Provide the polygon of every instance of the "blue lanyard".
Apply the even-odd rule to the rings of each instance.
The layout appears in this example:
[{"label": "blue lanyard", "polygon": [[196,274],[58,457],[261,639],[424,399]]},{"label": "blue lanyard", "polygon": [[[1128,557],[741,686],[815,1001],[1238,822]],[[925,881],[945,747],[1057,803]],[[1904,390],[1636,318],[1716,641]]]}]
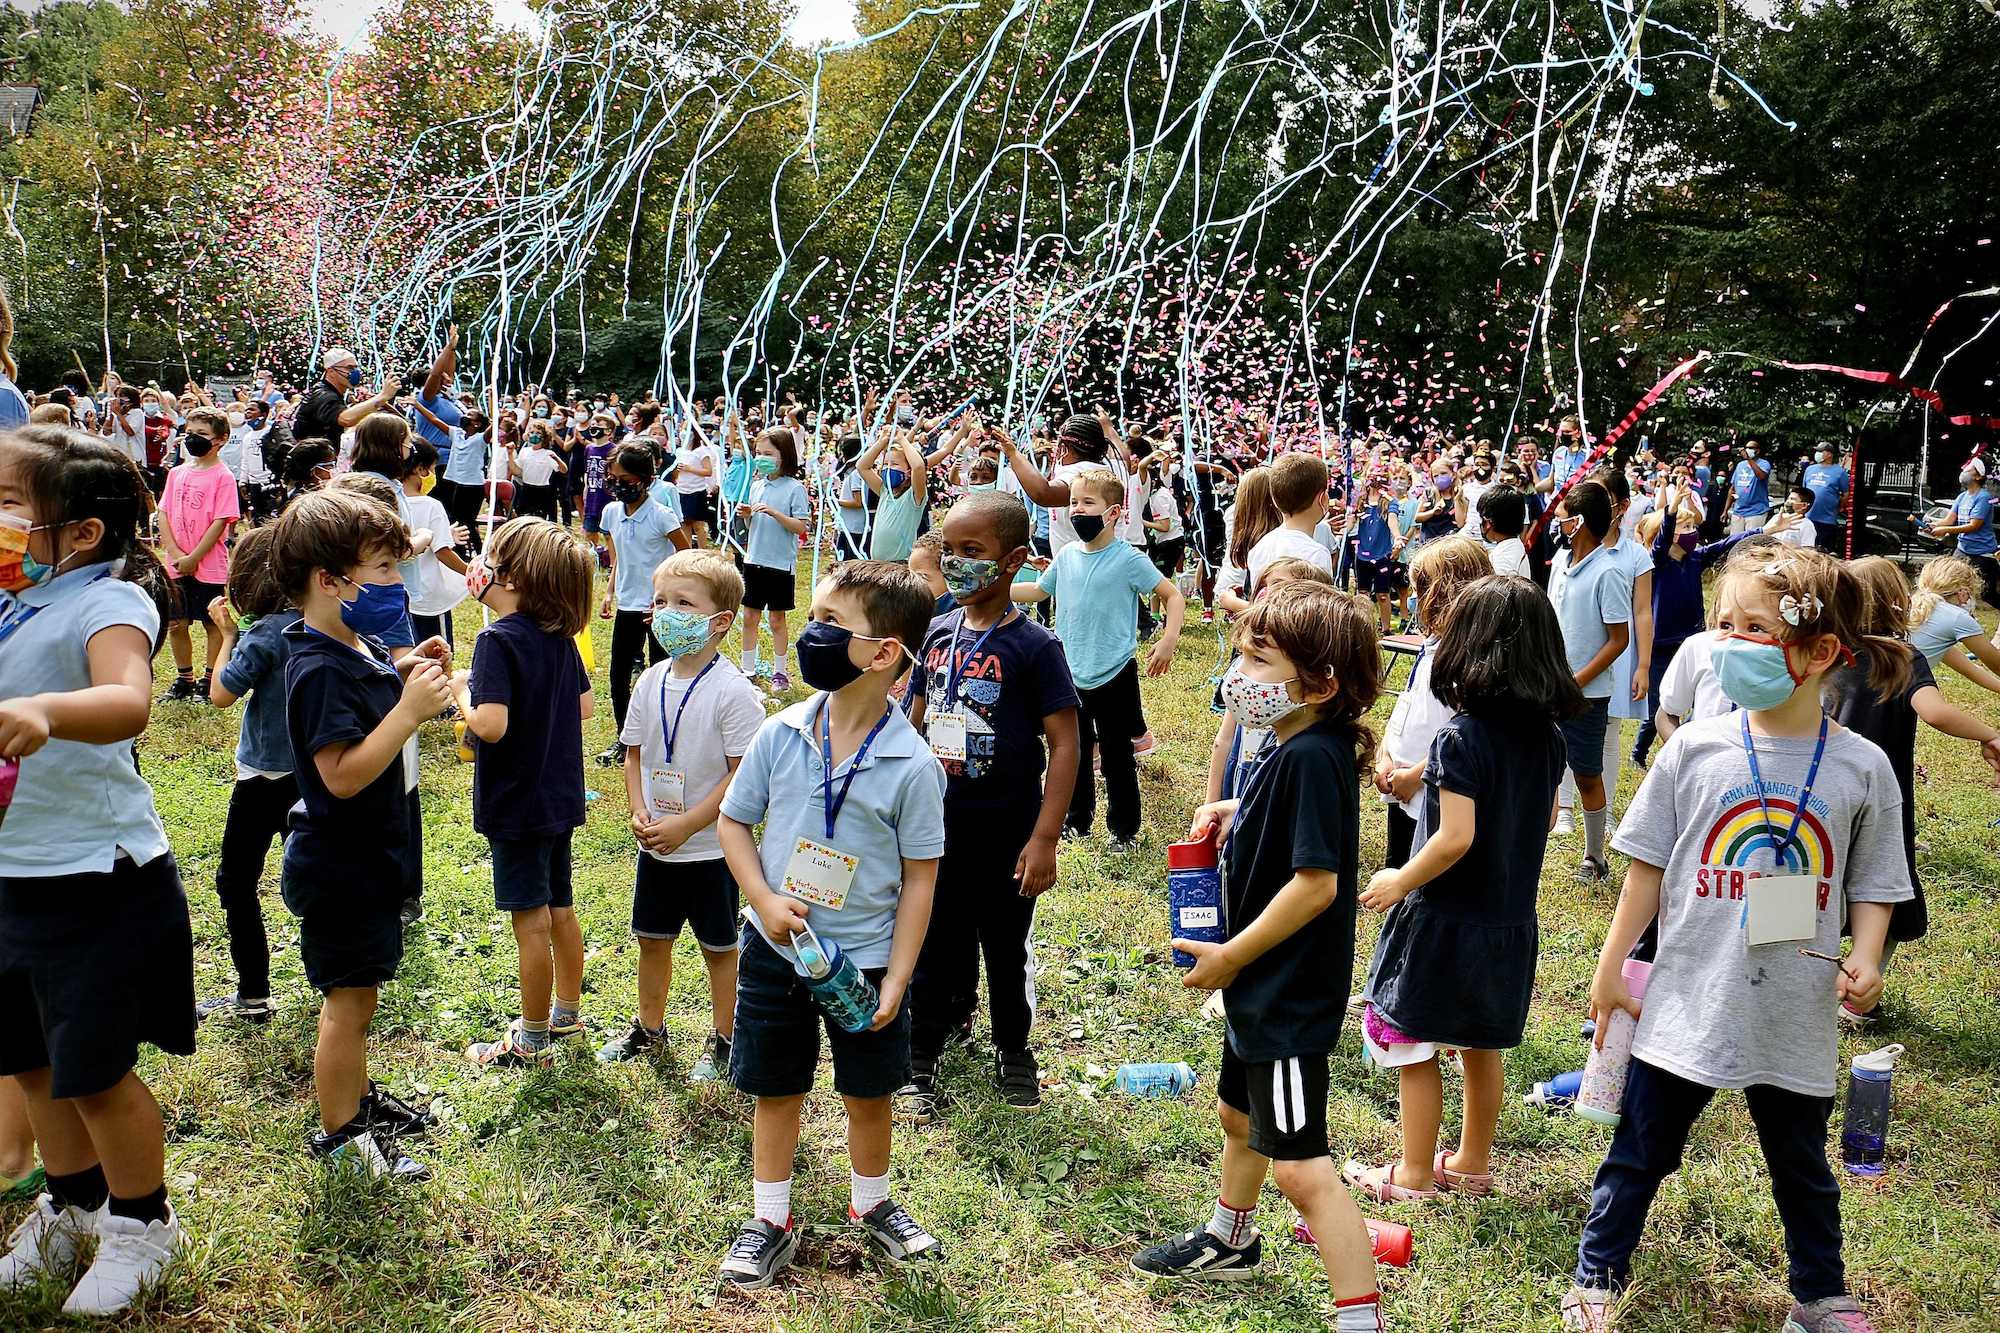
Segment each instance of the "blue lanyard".
[{"label": "blue lanyard", "polygon": [[823,764],[825,835],[830,843],[834,837],[837,818],[859,769],[870,747],[894,712],[894,705],[888,707],[850,759],[848,770],[837,797],[834,795],[832,778],[834,766],[831,743],[830,700],[829,695],[814,726],[819,742]]},{"label": "blue lanyard", "polygon": [[10,638],[44,608],[40,606],[27,606],[18,603],[15,609],[0,626],[0,644],[4,644]]},{"label": "blue lanyard", "polygon": [[947,679],[944,708],[948,713],[956,704],[964,670],[980,652],[992,634],[1010,619],[1014,613],[1011,607],[1004,611],[1001,617],[975,640],[969,650],[961,657],[958,652],[959,637],[964,627],[965,611],[961,609],[953,628],[947,667]]},{"label": "blue lanyard", "polygon": [[[1782,870],[1786,851],[1796,842],[1798,832],[1824,752],[1828,733],[1828,718],[1822,714],[1815,750],[1786,835],[1774,848],[1774,859]],[[1746,711],[1741,718],[1741,735],[1767,832],[1772,832],[1768,802],[1757,756],[1749,728],[1748,715]]]},{"label": "blue lanyard", "polygon": [[664,746],[664,762],[672,765],[676,734],[680,728],[685,709],[702,680],[719,660],[719,654],[706,664],[687,687],[676,710],[670,730],[666,718],[666,680],[671,671],[663,673],[660,685],[660,714]]}]

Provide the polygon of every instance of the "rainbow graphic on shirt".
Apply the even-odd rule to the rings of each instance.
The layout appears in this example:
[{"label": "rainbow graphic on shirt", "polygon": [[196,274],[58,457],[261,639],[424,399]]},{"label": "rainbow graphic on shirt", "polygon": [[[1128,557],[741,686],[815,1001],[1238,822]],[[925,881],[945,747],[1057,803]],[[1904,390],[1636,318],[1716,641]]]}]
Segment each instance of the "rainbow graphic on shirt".
[{"label": "rainbow graphic on shirt", "polygon": [[1765,874],[1809,874],[1824,880],[1833,878],[1835,867],[1834,845],[1819,817],[1809,807],[1799,822],[1796,837],[1774,863],[1772,858],[1779,842],[1790,828],[1797,807],[1794,801],[1773,795],[1761,804],[1754,794],[1726,808],[1712,824],[1701,853],[1700,864],[1709,867],[1761,870]]}]

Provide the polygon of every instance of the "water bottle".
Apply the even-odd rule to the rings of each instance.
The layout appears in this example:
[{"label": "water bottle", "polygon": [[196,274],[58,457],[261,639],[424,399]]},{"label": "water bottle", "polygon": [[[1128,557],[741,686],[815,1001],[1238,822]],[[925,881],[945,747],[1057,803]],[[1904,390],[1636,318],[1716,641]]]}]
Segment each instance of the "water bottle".
[{"label": "water bottle", "polygon": [[469,735],[468,725],[463,719],[453,723],[453,728],[457,758],[464,763],[471,763],[475,761],[476,755],[472,742],[474,738]]},{"label": "water bottle", "polygon": [[[1615,1009],[1607,1016],[1599,1016],[1603,1027],[1603,1044],[1590,1051],[1574,1106],[1577,1115],[1593,1122],[1614,1127],[1619,1123],[1637,1022],[1624,1009]],[[1627,987],[1635,999],[1641,1000],[1652,968],[1650,963],[1628,958],[1620,969]]]},{"label": "water bottle", "polygon": [[[1170,906],[1170,937],[1221,944],[1225,939],[1222,890],[1217,843],[1212,833],[1207,839],[1171,843],[1168,848],[1168,891]],[[1177,967],[1192,968],[1196,959],[1179,949],[1172,951],[1172,961]]]},{"label": "water bottle", "polygon": [[1197,1075],[1186,1062],[1122,1064],[1116,1072],[1115,1085],[1121,1091],[1140,1098],[1177,1097],[1191,1090],[1197,1081]]},{"label": "water bottle", "polygon": [[[1369,1236],[1374,1259],[1377,1263],[1406,1268],[1412,1259],[1413,1239],[1410,1228],[1392,1222],[1369,1218],[1363,1218]],[[1308,1224],[1302,1216],[1295,1220],[1294,1238],[1302,1244],[1317,1246],[1317,1240]]]},{"label": "water bottle", "polygon": [[822,943],[808,924],[794,937],[793,946],[808,987],[825,1011],[844,1030],[854,1034],[865,1031],[872,1025],[879,1007],[879,996],[874,986],[836,943]]},{"label": "water bottle", "polygon": [[1882,1174],[1887,1129],[1890,1116],[1892,1070],[1905,1048],[1900,1044],[1892,1044],[1872,1052],[1857,1056],[1851,1062],[1847,1104],[1842,1134],[1842,1156],[1845,1169],[1852,1174],[1872,1177]]},{"label": "water bottle", "polygon": [[0,825],[4,825],[5,818],[14,796],[18,780],[19,768],[18,760],[10,758],[0,758]]},{"label": "water bottle", "polygon": [[1525,1105],[1553,1111],[1568,1107],[1576,1101],[1584,1078],[1584,1072],[1580,1070],[1557,1075],[1552,1079],[1535,1083],[1530,1092],[1522,1097]]}]

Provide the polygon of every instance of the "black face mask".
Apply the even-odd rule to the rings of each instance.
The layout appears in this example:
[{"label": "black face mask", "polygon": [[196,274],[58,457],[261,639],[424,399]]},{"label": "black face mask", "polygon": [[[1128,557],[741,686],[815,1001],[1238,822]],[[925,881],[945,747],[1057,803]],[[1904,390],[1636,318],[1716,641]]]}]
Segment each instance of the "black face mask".
[{"label": "black face mask", "polygon": [[640,483],[627,481],[617,481],[609,484],[607,488],[613,498],[623,504],[629,506],[640,502],[646,494],[646,490]]},{"label": "black face mask", "polygon": [[1072,526],[1078,538],[1087,543],[1095,540],[1104,531],[1105,521],[1103,515],[1094,515],[1072,514],[1071,519]]},{"label": "black face mask", "polygon": [[207,456],[214,449],[214,442],[210,437],[196,434],[188,434],[183,441],[183,450],[191,456],[198,458]]}]

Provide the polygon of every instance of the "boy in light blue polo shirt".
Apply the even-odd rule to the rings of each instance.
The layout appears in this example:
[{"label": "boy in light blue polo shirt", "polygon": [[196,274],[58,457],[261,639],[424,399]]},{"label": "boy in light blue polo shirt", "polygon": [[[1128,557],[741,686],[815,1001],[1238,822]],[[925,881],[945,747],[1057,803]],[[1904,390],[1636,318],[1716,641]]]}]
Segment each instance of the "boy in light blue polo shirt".
[{"label": "boy in light blue polo shirt", "polygon": [[1598,481],[1587,480],[1573,487],[1562,503],[1558,525],[1570,545],[1558,554],[1551,573],[1550,596],[1563,634],[1566,660],[1584,694],[1585,711],[1561,723],[1571,771],[1575,779],[1586,832],[1586,855],[1579,875],[1593,881],[1608,878],[1607,838],[1608,802],[1603,777],[1603,748],[1613,681],[1611,668],[1629,643],[1633,584],[1626,567],[1602,544],[1614,518],[1611,493]]},{"label": "boy in light blue polo shirt", "polygon": [[[910,1079],[909,1017],[903,1003],[928,924],[938,861],[944,851],[944,772],[928,745],[888,697],[930,627],[933,597],[923,580],[903,566],[878,560],[838,564],[814,591],[810,620],[797,641],[801,677],[817,693],[765,722],[738,767],[721,806],[718,834],[728,865],[752,911],[742,934],[730,1076],[736,1088],[756,1098],[753,1133],[754,1217],[743,1226],[722,1265],[722,1278],[746,1291],[768,1287],[797,1251],[790,1196],[802,1104],[814,1081],[822,1025],[831,1044],[835,1088],[845,1101],[851,1174],[850,1219],[888,1259],[898,1263],[942,1255],[938,1241],[888,1195],[892,1094]],[[786,947],[807,920],[822,943],[837,944],[878,990],[878,1010],[869,1030],[850,1034],[821,1012]],[[751,827],[763,824],[761,848]]]}]

